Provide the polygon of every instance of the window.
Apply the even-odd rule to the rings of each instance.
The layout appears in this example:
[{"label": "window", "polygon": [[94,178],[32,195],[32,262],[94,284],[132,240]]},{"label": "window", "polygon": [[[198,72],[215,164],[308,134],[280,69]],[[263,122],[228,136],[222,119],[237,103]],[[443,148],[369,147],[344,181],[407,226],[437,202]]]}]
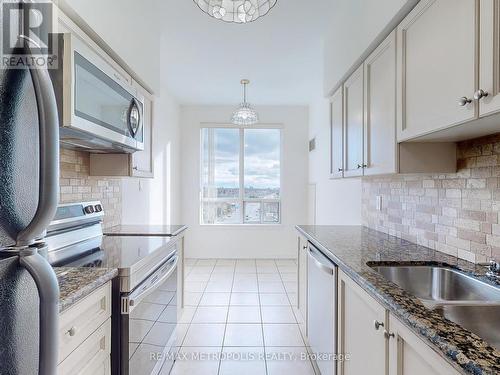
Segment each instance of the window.
[{"label": "window", "polygon": [[201,224],[279,224],[281,219],[280,184],[281,129],[273,128],[243,128],[231,127],[223,128],[211,127],[201,129]]}]

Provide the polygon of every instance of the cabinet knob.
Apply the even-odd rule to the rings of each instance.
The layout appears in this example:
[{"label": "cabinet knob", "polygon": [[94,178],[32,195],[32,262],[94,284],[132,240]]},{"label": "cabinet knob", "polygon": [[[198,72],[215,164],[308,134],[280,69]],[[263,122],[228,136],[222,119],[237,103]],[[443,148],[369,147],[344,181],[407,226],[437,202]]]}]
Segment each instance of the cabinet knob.
[{"label": "cabinet knob", "polygon": [[489,94],[489,93],[481,89],[478,89],[474,94],[474,98],[475,100],[479,100],[483,98],[488,96]]},{"label": "cabinet knob", "polygon": [[396,337],[395,336],[395,334],[387,331],[388,330],[384,330],[384,337],[388,339]]},{"label": "cabinet knob", "polygon": [[308,246],[307,245],[303,245],[303,249],[306,250],[307,250]]},{"label": "cabinet knob", "polygon": [[357,166],[358,169],[362,168],[362,166],[363,165],[359,164]]},{"label": "cabinet knob", "polygon": [[460,98],[459,97],[458,102],[459,106],[465,106],[470,103],[472,102],[472,100],[464,96]]},{"label": "cabinet knob", "polygon": [[343,168],[338,168],[338,172],[342,172],[343,170]]},{"label": "cabinet knob", "polygon": [[139,167],[135,166],[134,165],[133,170],[138,170],[138,168]]},{"label": "cabinet knob", "polygon": [[76,326],[75,328],[74,326],[70,328],[67,332],[68,335],[72,337],[76,335]]},{"label": "cabinet knob", "polygon": [[382,322],[380,322],[376,320],[375,319],[374,324],[375,330],[379,330],[380,327],[384,327],[384,323]]}]

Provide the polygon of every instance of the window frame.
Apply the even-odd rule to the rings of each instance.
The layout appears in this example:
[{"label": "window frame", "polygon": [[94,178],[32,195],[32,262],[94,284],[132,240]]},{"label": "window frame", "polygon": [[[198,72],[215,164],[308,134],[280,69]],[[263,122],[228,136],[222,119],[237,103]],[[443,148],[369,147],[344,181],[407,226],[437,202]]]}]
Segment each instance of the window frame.
[{"label": "window frame", "polygon": [[[199,202],[198,206],[199,214],[199,225],[204,226],[250,227],[279,226],[283,224],[283,146],[284,128],[283,124],[271,123],[261,123],[253,125],[242,125],[240,126],[232,124],[216,123],[200,123],[199,142]],[[238,198],[203,198],[203,130],[209,128],[239,129],[239,194]],[[280,131],[280,145],[279,149],[280,171],[280,197],[272,199],[244,198],[245,191],[244,186],[244,161],[245,157],[244,152],[244,129],[275,129]],[[240,204],[240,223],[205,223],[203,220],[203,204],[206,202],[234,202]],[[262,221],[263,210],[263,204],[270,202],[279,202],[279,221],[274,223]],[[261,208],[261,218],[260,222],[249,222],[245,223],[245,202],[260,202]]]}]

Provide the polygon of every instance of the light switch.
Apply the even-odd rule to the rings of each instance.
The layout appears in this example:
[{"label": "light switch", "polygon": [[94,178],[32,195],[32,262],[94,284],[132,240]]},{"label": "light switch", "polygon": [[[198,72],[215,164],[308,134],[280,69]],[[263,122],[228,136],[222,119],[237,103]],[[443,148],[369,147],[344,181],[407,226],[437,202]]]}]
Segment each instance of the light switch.
[{"label": "light switch", "polygon": [[382,209],[382,197],[381,195],[377,195],[376,198],[376,209],[377,211],[381,211]]}]

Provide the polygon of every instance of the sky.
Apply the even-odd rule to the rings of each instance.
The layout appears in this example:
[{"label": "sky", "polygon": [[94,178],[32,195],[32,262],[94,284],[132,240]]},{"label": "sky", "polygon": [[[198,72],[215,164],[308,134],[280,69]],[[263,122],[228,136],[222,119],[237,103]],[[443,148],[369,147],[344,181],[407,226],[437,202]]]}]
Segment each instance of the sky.
[{"label": "sky", "polygon": [[[245,131],[245,143],[244,148],[245,156],[244,160],[245,176],[244,187],[265,188],[279,188],[280,184],[280,130],[276,129],[249,129]],[[215,182],[218,187],[237,188],[239,185],[238,177],[239,169],[239,129],[215,129],[215,136],[216,151],[215,156],[216,161],[215,176]]]}]

